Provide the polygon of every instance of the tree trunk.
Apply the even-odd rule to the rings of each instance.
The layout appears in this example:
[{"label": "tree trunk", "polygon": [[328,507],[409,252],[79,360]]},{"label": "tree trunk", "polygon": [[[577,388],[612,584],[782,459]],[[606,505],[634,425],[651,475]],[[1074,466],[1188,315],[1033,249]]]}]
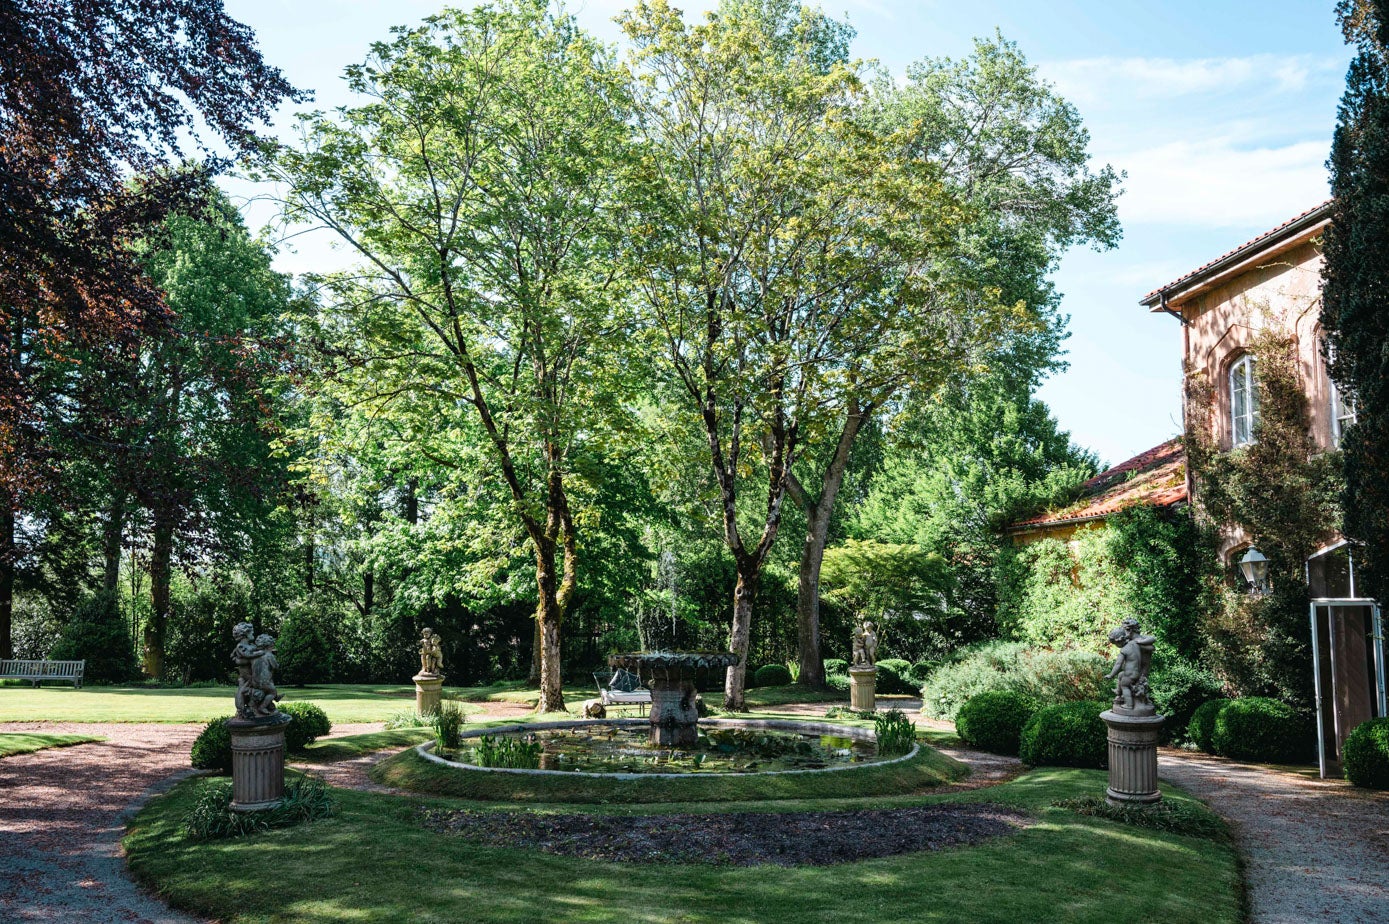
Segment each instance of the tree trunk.
[{"label": "tree trunk", "polygon": [[15,512],[13,508],[13,494],[8,490],[0,489],[0,658],[7,659],[14,657],[12,624],[16,550],[15,531]]},{"label": "tree trunk", "polygon": [[122,546],[126,515],[126,495],[119,491],[112,500],[103,529],[103,588],[107,594],[114,595],[118,586]]},{"label": "tree trunk", "polygon": [[747,658],[750,645],[750,630],[753,601],[760,572],[760,565],[745,559],[737,563],[737,576],[734,594],[734,611],[729,643],[730,650],[739,656],[739,662],[726,670],[724,711],[747,712],[745,697]]},{"label": "tree trunk", "polygon": [[164,676],[165,664],[165,638],[167,625],[171,610],[172,551],[173,544],[174,524],[172,516],[167,512],[155,512],[153,531],[153,544],[150,562],[151,592],[151,612],[144,628],[143,641],[143,673],[151,679],[160,679]]},{"label": "tree trunk", "polygon": [[541,682],[542,654],[544,647],[544,642],[538,615],[534,621],[533,645],[531,663],[527,681],[528,685],[539,687]]},{"label": "tree trunk", "polygon": [[821,646],[819,612],[819,580],[827,538],[829,516],[813,515],[807,510],[808,527],[800,563],[797,608],[798,634],[799,683],[822,689],[826,682]]},{"label": "tree trunk", "polygon": [[541,713],[566,711],[562,693],[560,654],[560,626],[562,615],[558,599],[558,582],[556,572],[556,548],[554,542],[543,539],[536,543],[536,576],[538,592],[536,619],[541,652],[539,685],[540,693],[537,712]]}]

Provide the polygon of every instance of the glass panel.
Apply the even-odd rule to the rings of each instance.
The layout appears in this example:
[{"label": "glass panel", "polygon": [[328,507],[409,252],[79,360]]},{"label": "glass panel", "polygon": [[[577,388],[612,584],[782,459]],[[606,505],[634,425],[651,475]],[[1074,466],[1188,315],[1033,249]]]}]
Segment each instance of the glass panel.
[{"label": "glass panel", "polygon": [[1311,596],[1318,598],[1344,598],[1352,596],[1350,577],[1349,545],[1342,547],[1308,560],[1308,573]]}]

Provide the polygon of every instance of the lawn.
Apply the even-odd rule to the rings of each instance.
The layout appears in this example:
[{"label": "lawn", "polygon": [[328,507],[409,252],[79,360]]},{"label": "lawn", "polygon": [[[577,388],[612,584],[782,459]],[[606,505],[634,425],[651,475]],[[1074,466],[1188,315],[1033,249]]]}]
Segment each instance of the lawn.
[{"label": "lawn", "polygon": [[[0,686],[0,722],[115,722],[200,723],[232,713],[232,687],[156,688],[137,686],[44,687]],[[280,688],[286,701],[311,701],[323,708],[333,723],[358,723],[383,721],[398,713],[414,709],[413,685],[348,685],[330,684]],[[446,687],[444,692],[470,702],[510,702],[533,706],[538,700],[538,691],[517,680],[484,687]],[[759,688],[748,691],[747,701],[755,709],[795,702],[847,702],[846,694],[791,685],[786,687]],[[577,684],[566,689],[565,700],[574,714],[580,701],[596,696],[596,690]],[[704,695],[711,706],[718,707],[723,699],[721,692]]]},{"label": "lawn", "polygon": [[99,736],[67,734],[0,733],[0,758],[33,752],[49,748],[62,747],[106,740]]},{"label": "lawn", "polygon": [[[722,804],[716,807],[684,804],[590,806],[583,810],[632,815],[685,811],[797,811],[834,808],[879,808],[946,800],[994,801],[1015,805],[1035,815],[1038,823],[1020,833],[976,846],[823,867],[736,867],[598,862],[515,848],[484,847],[422,827],[417,807],[497,808],[458,800],[394,796],[335,790],[338,813],[331,819],[233,841],[192,843],[179,834],[179,821],[207,780],[189,780],[152,802],[134,820],[124,843],[135,874],[179,907],[229,922],[463,921],[490,922],[613,922],[617,924],[785,924],[807,922],[1105,922],[1124,916],[1169,923],[1234,924],[1241,919],[1239,874],[1234,850],[1223,842],[1141,830],[1051,807],[1054,800],[1103,791],[1105,776],[1095,771],[1050,769],[1031,772],[1003,786],[950,795]],[[529,806],[532,811],[573,811],[573,805]]]}]

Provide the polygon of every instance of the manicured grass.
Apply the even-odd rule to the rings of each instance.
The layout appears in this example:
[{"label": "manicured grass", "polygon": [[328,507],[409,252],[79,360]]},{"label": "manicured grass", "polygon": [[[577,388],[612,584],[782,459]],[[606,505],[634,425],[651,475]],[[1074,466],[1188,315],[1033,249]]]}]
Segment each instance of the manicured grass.
[{"label": "manicured grass", "polygon": [[[604,863],[515,848],[479,847],[462,838],[428,831],[417,821],[417,807],[495,807],[451,800],[408,798],[334,790],[339,808],[334,818],[233,841],[191,843],[177,829],[204,780],[190,780],[148,805],[134,821],[124,844],[135,874],[179,907],[228,922],[509,922],[613,922],[617,924],[783,924],[861,922],[1062,922],[1109,924],[1129,908],[1141,919],[1176,924],[1233,924],[1240,920],[1240,883],[1233,849],[1216,841],[1141,830],[1051,807],[1051,801],[1104,791],[1104,774],[1093,771],[1058,769],[1032,772],[1004,786],[935,798],[909,797],[762,803],[755,810],[796,811],[812,808],[874,808],[947,800],[995,801],[1016,805],[1036,815],[1038,823],[1020,833],[977,846],[827,867],[743,868]],[[584,810],[635,814],[701,810],[700,806],[592,806]]]},{"label": "manicured grass", "polygon": [[[233,687],[229,686],[161,689],[134,686],[128,687],[14,687],[0,688],[0,721],[201,723],[233,713]],[[364,685],[314,685],[301,688],[281,687],[285,701],[312,701],[323,708],[333,723],[380,722],[397,713],[414,708],[414,686]]]},{"label": "manicured grass", "polygon": [[0,758],[33,752],[49,748],[62,747],[106,740],[99,736],[67,734],[0,733]]},{"label": "manicured grass", "polygon": [[421,726],[355,735],[317,741],[303,750],[290,755],[290,759],[297,762],[314,763],[329,763],[352,758],[384,749],[408,747],[433,739],[434,733],[432,729]]},{"label": "manicured grass", "polygon": [[966,775],[966,766],[925,746],[912,760],[843,771],[797,774],[693,775],[686,779],[600,779],[562,775],[537,775],[498,773],[441,766],[422,757],[413,748],[387,759],[372,769],[373,779],[388,786],[424,793],[487,801],[522,802],[604,803],[713,802],[833,798],[922,792]]},{"label": "manicured grass", "polygon": [[[201,723],[232,713],[232,688],[228,686],[162,689],[136,686],[44,687],[24,686],[0,686],[0,721]],[[281,688],[286,701],[312,701],[323,708],[333,723],[382,722],[393,715],[413,708],[414,688],[410,685],[330,685]],[[748,690],[748,706],[757,709],[794,702],[847,702],[847,695],[792,685]],[[534,706],[538,701],[538,691],[517,680],[485,687],[445,688],[445,692],[471,702],[511,702]],[[593,688],[575,685],[566,689],[565,700],[572,715],[578,703],[597,695]],[[721,693],[709,693],[705,698],[712,707],[720,707],[724,698]]]}]

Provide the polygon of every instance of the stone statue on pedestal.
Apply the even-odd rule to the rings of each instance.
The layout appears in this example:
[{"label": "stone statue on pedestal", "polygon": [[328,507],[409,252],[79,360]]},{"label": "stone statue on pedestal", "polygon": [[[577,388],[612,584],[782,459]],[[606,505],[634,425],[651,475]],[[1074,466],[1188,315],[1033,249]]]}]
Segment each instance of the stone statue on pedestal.
[{"label": "stone statue on pedestal", "polygon": [[1156,710],[1151,698],[1148,682],[1148,677],[1155,641],[1154,637],[1140,634],[1138,620],[1129,618],[1108,634],[1110,642],[1120,649],[1113,667],[1107,675],[1107,679],[1117,679],[1113,708],[1116,713],[1130,715],[1154,715]]},{"label": "stone statue on pedestal", "polygon": [[441,641],[431,628],[424,628],[419,646],[421,661],[421,667],[420,674],[424,676],[442,676],[443,659]]},{"label": "stone statue on pedestal", "polygon": [[233,788],[232,809],[238,812],[253,812],[273,808],[281,803],[284,789],[284,728],[293,721],[291,714],[279,711],[276,704],[282,698],[274,683],[274,672],[278,666],[275,654],[276,639],[267,633],[256,636],[251,622],[240,622],[233,629],[235,644],[231,658],[237,670],[237,687],[235,695],[236,716],[225,723],[231,738]]},{"label": "stone statue on pedestal", "polygon": [[874,624],[870,621],[865,621],[859,631],[855,634],[853,642],[852,663],[853,667],[875,667],[878,647],[878,639]]},{"label": "stone statue on pedestal", "polygon": [[254,637],[254,627],[247,621],[234,626],[233,635],[236,642],[231,657],[238,673],[238,684],[234,700],[238,718],[249,721],[266,718],[276,714],[281,695],[274,684],[273,673],[278,666],[275,654],[275,638],[267,633]]}]

